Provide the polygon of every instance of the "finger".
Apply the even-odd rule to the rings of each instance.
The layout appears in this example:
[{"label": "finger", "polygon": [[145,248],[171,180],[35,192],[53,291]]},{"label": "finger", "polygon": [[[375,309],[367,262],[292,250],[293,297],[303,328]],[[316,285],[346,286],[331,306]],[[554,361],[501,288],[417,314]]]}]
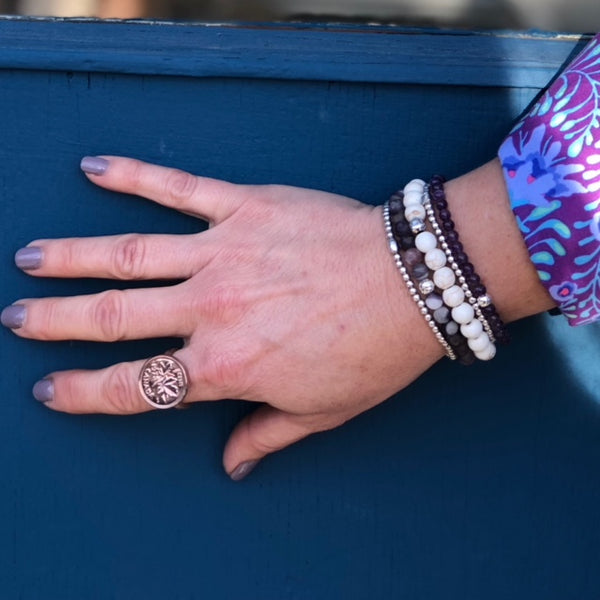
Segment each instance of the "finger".
[{"label": "finger", "polygon": [[223,464],[226,471],[234,481],[239,481],[249,474],[260,460],[267,455],[294,443],[313,433],[305,417],[287,413],[267,405],[263,405],[240,422],[233,431],[227,443],[224,451]]},{"label": "finger", "polygon": [[112,156],[86,157],[81,161],[81,167],[92,182],[102,187],[115,191],[138,195],[183,212],[217,223],[229,217],[241,204],[243,187],[219,180],[195,176],[181,170],[154,165],[134,159]]},{"label": "finger", "polygon": [[33,275],[69,278],[88,277],[128,280],[161,279],[182,279],[192,277],[207,261],[208,238],[200,235],[152,235],[127,234],[113,236],[38,240],[19,250],[15,256],[15,264]]},{"label": "finger", "polygon": [[62,298],[58,297],[20,300],[2,311],[2,324],[10,328],[21,337],[43,340],[83,340],[109,342],[156,337],[188,337],[194,329],[191,304],[178,299],[179,285],[161,288],[122,290],[111,290],[98,294]]},{"label": "finger", "polygon": [[[57,411],[80,414],[93,413],[116,414],[133,414],[152,410],[151,406],[144,400],[138,387],[138,379],[145,360],[121,363],[99,370],[76,370],[53,372],[35,384],[33,390],[34,397],[48,407]],[[213,385],[205,375],[202,363],[196,359],[194,351],[187,346],[172,355],[184,366],[187,373],[188,387],[185,403],[208,400],[214,400],[229,396],[227,389]]]}]

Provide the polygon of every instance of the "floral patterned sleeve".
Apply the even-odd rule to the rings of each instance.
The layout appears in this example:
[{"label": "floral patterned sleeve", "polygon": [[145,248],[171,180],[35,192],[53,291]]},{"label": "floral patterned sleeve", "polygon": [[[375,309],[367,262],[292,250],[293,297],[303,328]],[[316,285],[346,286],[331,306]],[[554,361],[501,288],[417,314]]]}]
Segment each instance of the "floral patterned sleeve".
[{"label": "floral patterned sleeve", "polygon": [[600,33],[590,43],[549,88],[534,107],[515,127],[498,150],[514,214],[540,278],[571,325],[585,324],[600,319]]}]

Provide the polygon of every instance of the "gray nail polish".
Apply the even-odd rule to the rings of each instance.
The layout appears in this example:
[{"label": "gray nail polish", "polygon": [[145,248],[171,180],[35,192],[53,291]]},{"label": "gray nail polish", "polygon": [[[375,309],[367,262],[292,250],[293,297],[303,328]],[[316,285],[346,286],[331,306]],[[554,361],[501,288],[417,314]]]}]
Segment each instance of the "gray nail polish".
[{"label": "gray nail polish", "polygon": [[3,326],[12,329],[16,329],[22,327],[25,321],[26,309],[24,305],[15,304],[5,308],[0,315],[0,321]]},{"label": "gray nail polish", "polygon": [[256,466],[260,462],[257,460],[253,460],[244,462],[239,465],[231,472],[230,476],[233,481],[239,481],[246,477]]},{"label": "gray nail polish", "polygon": [[42,261],[42,249],[38,247],[26,247],[18,250],[15,255],[15,263],[18,268],[25,270],[34,270],[40,268]]},{"label": "gray nail polish", "polygon": [[45,403],[49,402],[53,400],[54,392],[54,385],[52,379],[46,378],[39,381],[34,384],[32,392],[35,399],[41,403]]},{"label": "gray nail polish", "polygon": [[103,175],[106,171],[109,165],[109,161],[100,157],[96,157],[86,156],[81,160],[80,167],[85,173],[97,175]]}]

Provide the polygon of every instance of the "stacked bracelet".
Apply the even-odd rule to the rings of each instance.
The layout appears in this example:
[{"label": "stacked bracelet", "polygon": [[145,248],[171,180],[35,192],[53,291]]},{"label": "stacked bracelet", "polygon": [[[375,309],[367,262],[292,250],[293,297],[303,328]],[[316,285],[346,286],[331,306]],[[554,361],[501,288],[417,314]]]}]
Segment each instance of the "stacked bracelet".
[{"label": "stacked bracelet", "polygon": [[[490,360],[495,355],[494,332],[483,311],[485,304],[492,305],[485,290],[475,298],[453,253],[463,252],[448,211],[447,219],[438,224],[429,195],[429,187],[422,180],[413,180],[402,190],[393,195],[384,207],[384,219],[389,245],[397,267],[413,299],[448,356],[464,364],[471,364],[475,359]],[[444,181],[436,177],[432,184],[436,192],[436,200],[440,200],[439,185]],[[450,237],[454,242],[451,249],[444,232],[451,233]],[[433,232],[427,230],[427,222],[431,225]],[[468,258],[464,254],[464,264],[468,263]],[[447,205],[439,210],[447,210]]]},{"label": "stacked bracelet", "polygon": [[439,239],[443,237],[443,244],[447,245],[446,250],[453,268],[469,301],[473,305],[478,318],[483,324],[491,340],[505,344],[510,341],[510,336],[485,287],[468,258],[460,241],[454,225],[445,195],[444,186],[445,179],[438,175],[432,178],[429,184],[429,197],[433,208],[437,213],[438,221],[433,217],[432,225]]}]

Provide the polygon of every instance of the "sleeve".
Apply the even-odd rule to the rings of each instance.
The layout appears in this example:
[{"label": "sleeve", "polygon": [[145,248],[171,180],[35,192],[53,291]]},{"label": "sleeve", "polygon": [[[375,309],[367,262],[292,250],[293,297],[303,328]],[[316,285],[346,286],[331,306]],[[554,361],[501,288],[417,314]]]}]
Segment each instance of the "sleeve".
[{"label": "sleeve", "polygon": [[539,277],[571,325],[585,324],[600,319],[600,33],[554,82],[530,111],[514,128],[500,147],[499,154],[513,212]]}]

